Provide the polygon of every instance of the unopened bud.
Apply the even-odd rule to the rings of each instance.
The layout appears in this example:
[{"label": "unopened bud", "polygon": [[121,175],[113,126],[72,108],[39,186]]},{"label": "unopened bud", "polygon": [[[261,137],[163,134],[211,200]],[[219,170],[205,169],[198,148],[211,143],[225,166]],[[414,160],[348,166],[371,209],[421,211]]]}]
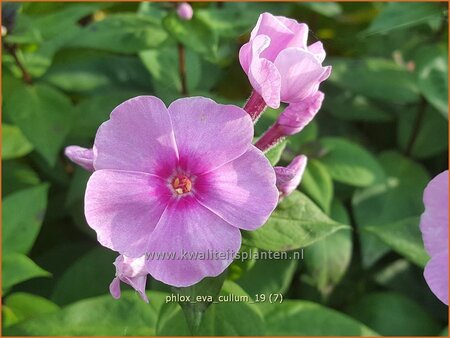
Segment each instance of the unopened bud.
[{"label": "unopened bud", "polygon": [[300,155],[295,157],[289,165],[285,167],[278,166],[274,168],[276,175],[276,185],[280,193],[280,199],[284,198],[294,191],[299,185],[307,164],[307,157],[304,155]]},{"label": "unopened bud", "polygon": [[94,163],[94,153],[92,148],[90,149],[77,146],[67,146],[64,152],[66,157],[68,157],[71,161],[85,169],[92,172],[95,171],[93,161]]},{"label": "unopened bud", "polygon": [[323,92],[317,91],[317,92],[304,100],[300,102],[295,103],[291,103],[281,114],[277,121],[277,124],[281,129],[284,136],[291,135],[295,134],[301,131],[315,116],[321,107],[324,96]]},{"label": "unopened bud", "polygon": [[179,17],[183,20],[191,20],[193,16],[193,9],[189,3],[183,2],[184,3],[180,3],[177,8],[177,13]]}]

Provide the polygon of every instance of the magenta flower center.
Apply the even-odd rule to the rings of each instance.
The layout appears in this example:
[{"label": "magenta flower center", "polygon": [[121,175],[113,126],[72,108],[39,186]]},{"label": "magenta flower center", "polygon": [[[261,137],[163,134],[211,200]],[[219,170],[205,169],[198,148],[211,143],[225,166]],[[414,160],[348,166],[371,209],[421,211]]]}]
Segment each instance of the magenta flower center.
[{"label": "magenta flower center", "polygon": [[183,174],[177,174],[173,179],[171,183],[171,185],[173,189],[176,194],[180,195],[188,193],[192,190],[192,182],[190,178]]}]

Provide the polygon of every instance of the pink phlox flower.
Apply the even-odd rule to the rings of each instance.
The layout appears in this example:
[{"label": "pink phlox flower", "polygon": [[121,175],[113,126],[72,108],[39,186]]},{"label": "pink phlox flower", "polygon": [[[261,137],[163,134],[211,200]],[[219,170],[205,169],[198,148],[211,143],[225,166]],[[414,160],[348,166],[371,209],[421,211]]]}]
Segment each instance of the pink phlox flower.
[{"label": "pink phlox flower", "polygon": [[[167,253],[167,257],[153,255],[146,262],[147,272],[157,279],[167,284],[181,287],[195,284],[206,276],[219,276],[232,261],[241,244],[240,229],[254,230],[264,224],[277,204],[278,197],[275,172],[264,154],[251,144],[253,136],[253,123],[247,113],[239,107],[219,104],[209,99],[199,97],[178,99],[167,108],[157,97],[141,96],[126,101],[114,109],[109,120],[101,125],[96,136],[92,153],[94,171],[88,182],[85,197],[85,213],[88,224],[96,231],[98,240],[103,245],[129,258],[138,258],[148,253]],[[80,163],[79,158],[72,155],[71,160]],[[213,257],[206,255],[212,252],[221,253]]]},{"label": "pink phlox flower", "polygon": [[328,78],[331,72],[331,66],[322,66],[326,53],[320,41],[307,46],[308,33],[309,29],[307,25],[285,17],[273,15],[269,13],[262,13],[256,25],[252,31],[249,42],[243,45],[239,53],[239,58],[242,68],[248,76],[253,89],[260,94],[268,106],[278,109],[280,102],[293,103],[299,102],[314,94],[319,88],[320,83]]},{"label": "pink phlox flower", "polygon": [[448,305],[448,224],[448,191],[449,187],[448,176],[448,169],[431,180],[425,189],[423,198],[425,210],[420,219],[420,227],[426,251],[431,257],[425,268],[424,273],[425,279],[433,293],[444,303]]}]

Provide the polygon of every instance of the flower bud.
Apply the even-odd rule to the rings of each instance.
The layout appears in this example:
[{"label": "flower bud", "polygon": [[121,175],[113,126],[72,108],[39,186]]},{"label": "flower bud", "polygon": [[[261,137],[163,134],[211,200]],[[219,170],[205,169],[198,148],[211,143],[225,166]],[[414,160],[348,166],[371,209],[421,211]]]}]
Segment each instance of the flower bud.
[{"label": "flower bud", "polygon": [[129,285],[135,289],[139,294],[144,301],[148,303],[148,299],[145,292],[146,282],[148,273],[146,269],[146,256],[144,255],[138,258],[130,258],[122,255],[118,256],[113,264],[115,265],[116,269],[116,276],[113,280],[110,285],[110,292],[113,297],[117,299],[121,297],[120,283],[121,281]]},{"label": "flower bud", "polygon": [[193,10],[191,5],[185,2],[181,3],[180,3],[177,8],[177,13],[179,17],[183,20],[191,20],[193,16]]},{"label": "flower bud", "polygon": [[306,125],[310,123],[317,113],[321,107],[324,98],[324,94],[319,91],[311,96],[300,102],[291,104],[283,111],[279,117],[277,122],[284,136],[292,135],[297,133],[301,131]]},{"label": "flower bud", "polygon": [[90,149],[77,146],[67,146],[64,152],[66,157],[68,157],[71,161],[85,169],[92,172],[95,170],[93,165],[94,159],[94,153],[92,148]]},{"label": "flower bud", "polygon": [[299,185],[305,169],[307,164],[307,157],[304,155],[300,155],[295,157],[289,165],[285,167],[278,166],[274,168],[276,175],[276,185],[280,193],[280,199],[284,198],[294,191]]},{"label": "flower bud", "polygon": [[307,25],[285,17],[273,15],[269,13],[263,13],[259,18],[257,23],[251,34],[249,42],[243,45],[239,53],[239,59],[242,67],[248,77],[253,88],[263,99],[267,105],[273,108],[279,108],[280,101],[290,104],[300,102],[317,92],[320,83],[328,78],[331,72],[331,66],[322,66],[326,53],[320,41],[308,46],[307,42],[309,29]]}]

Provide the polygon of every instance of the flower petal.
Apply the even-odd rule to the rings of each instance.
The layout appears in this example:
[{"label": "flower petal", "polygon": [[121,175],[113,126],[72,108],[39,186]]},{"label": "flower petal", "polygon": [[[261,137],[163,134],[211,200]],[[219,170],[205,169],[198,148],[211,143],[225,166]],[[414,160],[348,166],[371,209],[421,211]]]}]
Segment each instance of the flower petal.
[{"label": "flower petal", "polygon": [[434,177],[429,183],[425,189],[423,198],[425,206],[425,212],[421,215],[420,227],[425,247],[430,256],[440,253],[448,248],[448,205],[449,201],[448,196],[448,189],[449,185],[448,180],[448,170]]},{"label": "flower petal", "polygon": [[110,119],[101,125],[96,136],[94,150],[96,157],[94,163],[95,169],[113,169],[137,171],[166,176],[168,168],[173,168],[177,159],[177,152],[169,114],[163,102],[158,98],[150,96],[139,96],[126,101],[115,108],[111,114]]},{"label": "flower petal", "polygon": [[326,56],[326,53],[323,47],[323,46],[322,42],[318,41],[313,44],[309,46],[307,48],[310,53],[314,54],[317,59],[322,63],[324,60]]},{"label": "flower petal", "polygon": [[149,238],[158,221],[167,205],[168,201],[172,195],[169,189],[161,178],[153,175],[143,173],[111,170],[98,170],[93,173],[88,182],[85,197],[85,214],[87,222],[96,232],[98,240],[102,245],[130,257],[140,257],[147,252]]},{"label": "flower petal", "polygon": [[66,156],[73,162],[85,169],[89,171],[94,171],[94,167],[93,164],[94,160],[94,156],[93,149],[90,149],[77,146],[69,146],[64,149],[65,156]]},{"label": "flower petal", "polygon": [[[274,16],[269,13],[262,13],[260,16],[254,29],[252,30],[250,40],[254,40],[261,35],[267,35],[270,39],[270,45],[262,52],[261,57],[273,62],[283,48],[287,48],[293,39],[300,40],[304,38],[303,34],[300,39],[295,36],[303,29],[294,25],[293,22],[286,18]],[[303,46],[295,46],[299,48]],[[306,46],[306,40],[305,42],[305,48]],[[299,38],[300,34],[298,34]]]},{"label": "flower petal", "polygon": [[196,196],[199,201],[209,209],[229,223],[239,228],[247,230],[253,230],[263,225],[277,205],[278,199],[278,192],[275,183],[276,179],[274,170],[265,156],[260,150],[253,146],[245,154],[231,162],[211,172],[199,177],[196,182]]},{"label": "flower petal", "polygon": [[309,30],[309,27],[304,23],[300,23],[293,19],[281,16],[276,16],[276,18],[292,31],[294,35],[293,36],[288,44],[285,48],[292,47],[306,48]]},{"label": "flower petal", "polygon": [[248,73],[249,80],[254,90],[262,96],[267,105],[275,109],[279,107],[280,101],[281,78],[278,71],[273,63],[259,56],[270,43],[270,37],[263,35],[259,35],[249,43],[251,47],[251,58]]},{"label": "flower petal", "polygon": [[156,279],[170,285],[178,287],[185,287],[195,284],[205,277],[217,276],[225,270],[233,260],[234,254],[239,250],[241,243],[240,229],[235,228],[207,209],[199,204],[194,197],[187,196],[179,199],[166,209],[151,237],[150,246],[151,250],[147,256],[147,270]]},{"label": "flower petal", "polygon": [[248,75],[249,70],[251,61],[252,59],[252,42],[248,42],[243,45],[242,46],[239,51],[239,59],[241,66],[246,74]]},{"label": "flower petal", "polygon": [[447,305],[448,305],[448,273],[449,275],[448,266],[449,263],[448,258],[448,250],[446,250],[432,257],[426,266],[424,272],[424,276],[430,288],[437,298]]},{"label": "flower petal", "polygon": [[149,302],[147,296],[145,292],[147,277],[147,275],[143,276],[133,277],[123,277],[123,281],[137,291],[141,298],[142,299],[147,303]]},{"label": "flower petal", "polygon": [[180,166],[196,174],[211,170],[238,157],[246,151],[251,143],[253,135],[253,124],[249,115],[242,109],[236,106],[219,104],[210,99],[198,97],[184,98],[174,101],[168,108],[171,117],[180,159]]},{"label": "flower petal", "polygon": [[121,297],[120,280],[118,277],[115,277],[112,281],[109,287],[110,292],[113,298],[118,299]]},{"label": "flower petal", "polygon": [[280,53],[275,61],[275,64],[281,76],[281,101],[290,103],[300,101],[315,93],[318,89],[320,82],[326,79],[329,75],[331,68],[323,67],[317,58],[310,52],[297,48],[289,48],[284,50]]}]

